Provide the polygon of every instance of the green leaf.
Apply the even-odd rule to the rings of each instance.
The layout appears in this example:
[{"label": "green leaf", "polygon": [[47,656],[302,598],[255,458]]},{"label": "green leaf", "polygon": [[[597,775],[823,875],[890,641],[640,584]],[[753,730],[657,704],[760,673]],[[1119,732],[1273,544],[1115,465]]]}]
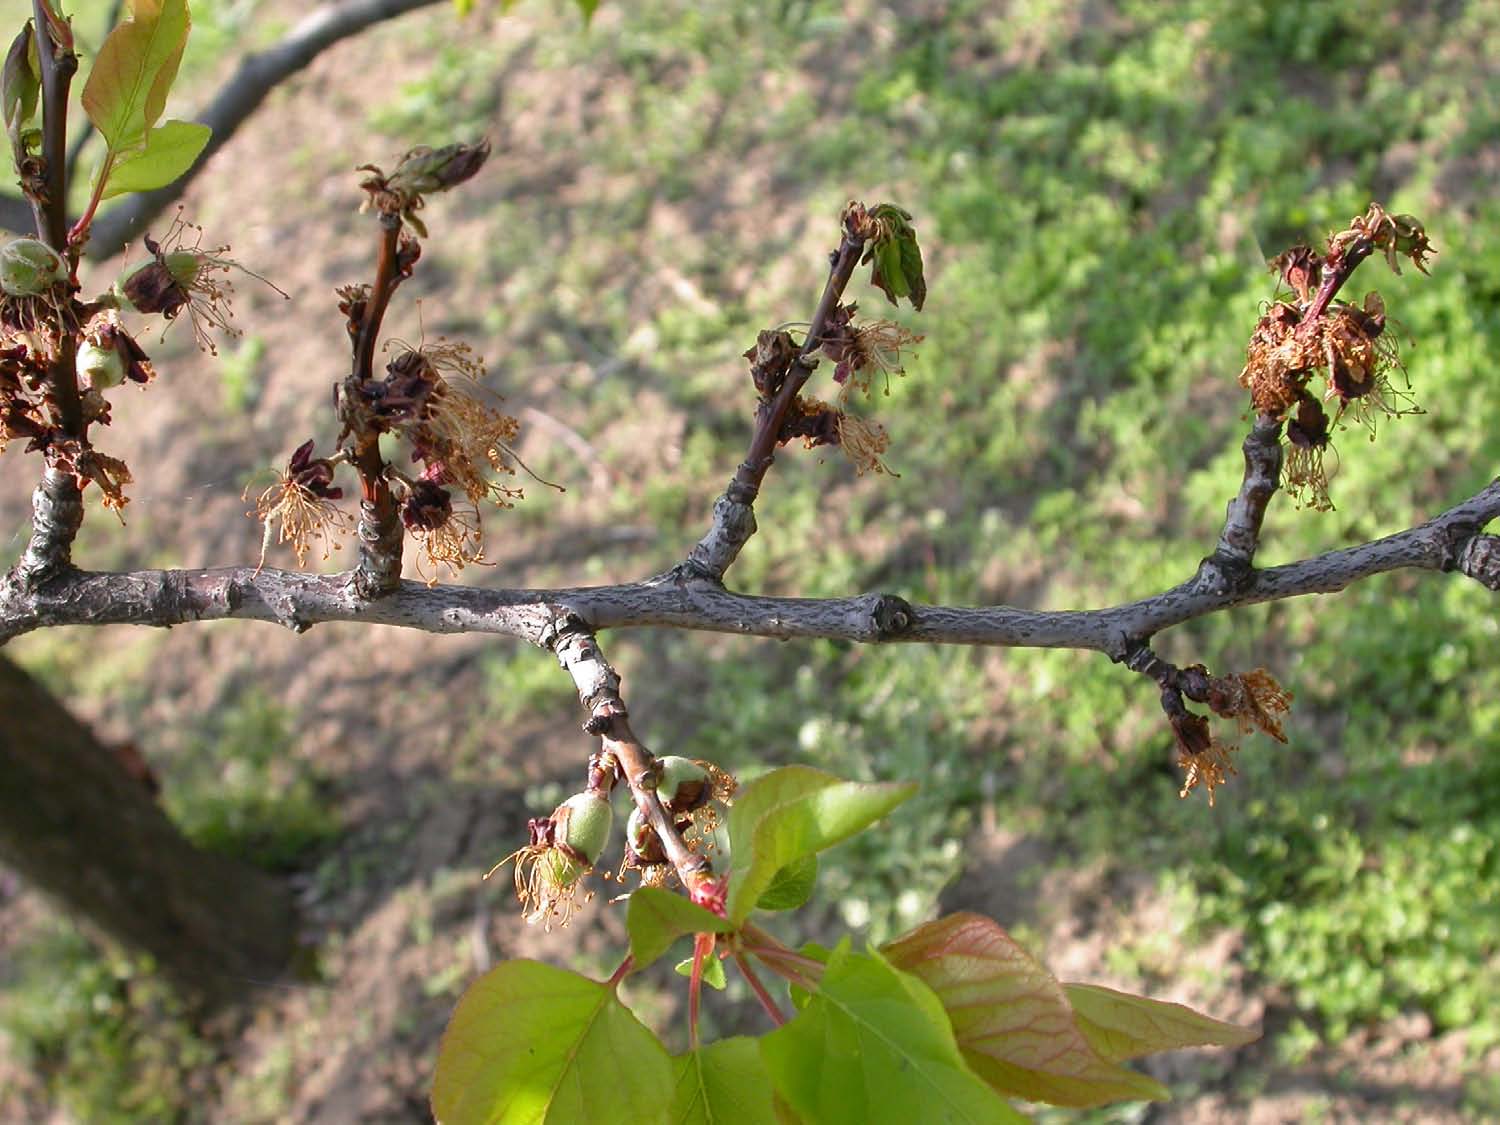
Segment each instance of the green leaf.
[{"label": "green leaf", "polygon": [[1241,1046],[1260,1038],[1259,1031],[1211,1018],[1184,1006],[1086,984],[1068,984],[1063,986],[1077,1018],[1078,1025],[1096,1051],[1105,1057],[1119,1062],[1155,1052],[1193,1046]]},{"label": "green leaf", "polygon": [[726,933],[732,929],[731,923],[681,896],[656,887],[644,887],[630,894],[627,918],[627,927],[635,972],[646,968],[666,952],[677,939],[685,935],[703,932]]},{"label": "green leaf", "polygon": [[756,908],[769,911],[784,911],[798,908],[808,900],[815,886],[818,873],[818,861],[815,854],[809,854],[777,870],[770,884],[756,902]]},{"label": "green leaf", "polygon": [[735,1037],[718,1041],[699,1050],[673,1058],[677,1081],[671,1107],[671,1120],[676,1125],[777,1125],[779,1120],[774,1108],[772,1087],[756,1041],[748,1037]]},{"label": "green leaf", "polygon": [[777,770],[749,784],[737,798],[729,816],[731,862],[728,917],[735,925],[743,921],[783,867],[849,838],[888,813],[917,790],[914,783],[851,783],[809,767],[793,766]]},{"label": "green leaf", "polygon": [[26,138],[36,114],[41,80],[37,71],[36,50],[30,23],[26,23],[11,45],[0,76],[0,98],[6,127],[17,163],[26,157],[29,147]]},{"label": "green leaf", "polygon": [[212,130],[206,125],[170,120],[148,132],[145,147],[115,163],[111,169],[101,198],[109,198],[128,192],[145,192],[170,184],[188,171],[208,143]]},{"label": "green leaf", "polygon": [[925,281],[921,251],[914,232],[910,232],[899,243],[902,272],[908,286],[910,302],[915,310],[920,311],[925,303],[927,289]]},{"label": "green leaf", "polygon": [[145,145],[148,131],[161,116],[191,27],[186,0],[131,0],[132,18],[116,26],[102,44],[81,97],[86,114],[105,140],[112,155],[122,154]]},{"label": "green leaf", "polygon": [[583,17],[586,26],[590,24],[595,13],[599,5],[600,0],[576,0],[576,3]]},{"label": "green leaf", "polygon": [[431,1101],[434,1115],[444,1125],[570,1125],[583,1121],[601,1125],[665,1122],[674,1087],[672,1061],[658,1040],[622,1005],[611,987],[541,962],[519,960],[503,963],[474,983],[461,999],[441,1040]]},{"label": "green leaf", "polygon": [[1097,1053],[1077,1024],[1062,986],[994,921],[974,914],[954,914],[923,925],[882,949],[893,965],[918,977],[933,990],[947,1012],[962,1055],[976,1074],[1002,1093],[1051,1104],[1080,1107],[1122,1100],[1166,1100],[1170,1095],[1164,1086]]},{"label": "green leaf", "polygon": [[896,240],[876,244],[873,249],[874,265],[872,276],[872,284],[883,291],[892,305],[898,305],[898,298],[907,297],[910,291],[903,272],[903,258],[900,245]]},{"label": "green leaf", "polygon": [[[708,956],[703,963],[702,981],[717,990],[724,990],[727,983],[722,961],[716,956]],[[693,959],[689,957],[677,963],[673,968],[678,975],[691,979]]]},{"label": "green leaf", "polygon": [[921,981],[892,967],[877,954],[853,954],[842,948],[833,954],[818,990],[800,1014],[761,1040],[761,1055],[780,1095],[814,1125],[860,1122],[869,1125],[951,1122],[996,1123],[1026,1120],[966,1068],[941,1003]]}]

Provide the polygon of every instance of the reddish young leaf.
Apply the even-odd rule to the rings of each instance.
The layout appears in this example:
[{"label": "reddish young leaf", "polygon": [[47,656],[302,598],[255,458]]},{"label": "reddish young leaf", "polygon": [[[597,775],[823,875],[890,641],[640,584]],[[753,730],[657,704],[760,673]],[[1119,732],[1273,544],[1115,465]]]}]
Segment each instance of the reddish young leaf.
[{"label": "reddish young leaf", "polygon": [[955,914],[922,926],[882,950],[893,965],[921,979],[935,993],[947,1011],[966,1063],[995,1089],[1006,1094],[1059,1105],[1088,1106],[1119,1100],[1164,1100],[1170,1096],[1163,1086],[1098,1054],[1078,1026],[1062,986],[994,921],[974,914]]}]

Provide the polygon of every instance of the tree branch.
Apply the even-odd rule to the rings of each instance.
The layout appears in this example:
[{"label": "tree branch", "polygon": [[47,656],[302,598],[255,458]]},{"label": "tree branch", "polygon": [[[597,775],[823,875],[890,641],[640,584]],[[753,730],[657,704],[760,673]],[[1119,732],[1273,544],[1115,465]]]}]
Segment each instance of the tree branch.
[{"label": "tree branch", "polygon": [[692,549],[682,568],[688,575],[718,582],[757,529],[752,507],[764,478],[771,465],[788,411],[815,367],[812,357],[822,345],[828,319],[839,302],[864,249],[865,241],[846,231],[830,261],[830,273],[803,344],[786,377],[769,403],[763,402],[757,412],[755,429],[747,455],[722,495],[714,504],[712,527]]},{"label": "tree branch", "polygon": [[540,642],[551,649],[573,679],[581,703],[589,715],[583,729],[601,737],[602,751],[613,758],[631,791],[637,807],[662,844],[663,851],[692,899],[705,907],[716,904],[721,915],[724,880],[715,878],[709,859],[689,847],[657,792],[661,770],[651,752],[638,739],[629,726],[628,711],[620,693],[620,677],[604,657],[591,630],[579,618],[569,615],[545,632]]},{"label": "tree branch", "polygon": [[895,641],[1011,647],[1092,649],[1122,661],[1144,639],[1172,626],[1235,607],[1341,590],[1359,580],[1401,568],[1460,572],[1494,588],[1500,585],[1500,539],[1479,532],[1500,515],[1500,479],[1426,523],[1373,542],[1262,570],[1237,588],[1226,588],[1214,568],[1201,567],[1197,575],[1172,588],[1122,605],[1092,610],[1040,611],[1006,607],[925,606],[878,592],[831,600],[752,596],[727,591],[714,581],[676,576],[610,586],[545,589],[484,589],[403,581],[386,597],[367,603],[350,592],[348,574],[319,576],[251,567],[119,573],[66,572],[32,590],[14,574],[0,583],[0,641],[48,626],[124,624],[174,625],[197,620],[244,619],[275,622],[300,631],[322,621],[360,621],[444,633],[474,632],[513,636],[550,649],[549,637],[570,614],[592,631],[628,627],[669,627],[787,639],[825,638],[867,643]]}]

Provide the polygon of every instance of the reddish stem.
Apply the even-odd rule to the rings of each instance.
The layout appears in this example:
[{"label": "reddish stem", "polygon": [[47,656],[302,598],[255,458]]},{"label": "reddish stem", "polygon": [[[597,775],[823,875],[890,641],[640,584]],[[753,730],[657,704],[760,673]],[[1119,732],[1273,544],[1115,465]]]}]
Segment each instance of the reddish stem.
[{"label": "reddish stem", "polygon": [[778,1027],[786,1024],[786,1019],[742,953],[737,952],[733,955],[736,964],[770,1018]]},{"label": "reddish stem", "polygon": [[634,966],[633,955],[627,954],[620,965],[606,982],[607,986],[612,989],[617,988],[620,982],[630,973]]},{"label": "reddish stem", "polygon": [[689,1002],[690,1041],[692,1049],[696,1051],[699,1045],[699,1018],[703,969],[706,958],[711,954],[714,947],[716,935],[712,933],[698,933],[694,938],[693,964],[691,968]]}]

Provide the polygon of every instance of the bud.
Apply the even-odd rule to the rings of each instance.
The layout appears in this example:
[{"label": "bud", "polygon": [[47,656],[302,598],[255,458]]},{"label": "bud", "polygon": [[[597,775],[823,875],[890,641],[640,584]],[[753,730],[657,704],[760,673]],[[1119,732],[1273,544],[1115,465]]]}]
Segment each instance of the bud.
[{"label": "bud", "polygon": [[435,150],[423,145],[408,151],[387,182],[388,189],[402,193],[409,197],[443,191],[461,184],[474,176],[487,160],[491,150],[489,141],[485,140],[475,144],[451,144]]},{"label": "bud", "polygon": [[44,243],[35,239],[17,238],[0,247],[0,290],[12,297],[35,297],[44,294],[66,277],[66,267],[60,255]]}]

